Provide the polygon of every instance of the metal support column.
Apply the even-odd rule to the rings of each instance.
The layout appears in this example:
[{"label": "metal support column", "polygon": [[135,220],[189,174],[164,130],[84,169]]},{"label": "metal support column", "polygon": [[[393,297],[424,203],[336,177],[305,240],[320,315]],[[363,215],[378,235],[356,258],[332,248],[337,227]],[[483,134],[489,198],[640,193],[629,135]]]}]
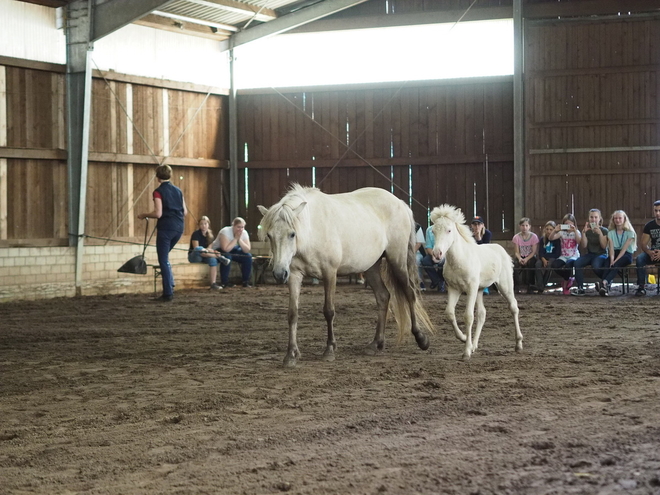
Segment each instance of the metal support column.
[{"label": "metal support column", "polygon": [[519,219],[525,216],[525,182],[524,143],[524,104],[523,81],[523,31],[522,0],[513,0],[514,47],[514,65],[513,88],[514,110],[514,165],[513,169],[514,177],[514,218],[512,224],[515,228]]},{"label": "metal support column", "polygon": [[230,216],[230,221],[238,216],[238,146],[238,125],[235,74],[235,51],[232,41],[230,37],[230,48],[229,52],[230,62],[230,81],[229,104],[229,164],[230,168],[229,172]]},{"label": "metal support column", "polygon": [[93,46],[90,41],[92,5],[92,0],[76,0],[67,5],[67,26],[66,30],[67,58],[66,86],[67,90],[67,143],[68,153],[67,164],[69,188],[69,228],[70,238],[69,245],[76,246],[75,285],[77,295],[82,295],[82,283],[86,202],[91,98],[91,75],[90,56]]}]

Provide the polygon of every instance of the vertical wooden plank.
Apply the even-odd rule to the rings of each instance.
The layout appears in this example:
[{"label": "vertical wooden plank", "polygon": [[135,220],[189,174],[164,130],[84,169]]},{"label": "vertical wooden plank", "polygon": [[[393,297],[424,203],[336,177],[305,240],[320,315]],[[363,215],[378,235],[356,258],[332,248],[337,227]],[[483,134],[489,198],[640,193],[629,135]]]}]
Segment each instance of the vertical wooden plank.
[{"label": "vertical wooden plank", "polygon": [[163,88],[160,93],[161,100],[160,102],[161,106],[162,144],[161,148],[162,150],[161,154],[164,156],[169,156],[170,152],[170,130],[169,107],[169,89]]}]

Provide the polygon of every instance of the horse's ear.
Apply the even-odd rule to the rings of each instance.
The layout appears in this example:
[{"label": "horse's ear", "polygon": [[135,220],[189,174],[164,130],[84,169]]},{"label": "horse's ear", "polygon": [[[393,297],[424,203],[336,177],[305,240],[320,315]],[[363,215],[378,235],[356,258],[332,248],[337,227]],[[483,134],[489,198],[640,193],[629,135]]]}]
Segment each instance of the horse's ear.
[{"label": "horse's ear", "polygon": [[261,205],[258,205],[257,207],[260,212],[264,217],[268,211],[268,209]]},{"label": "horse's ear", "polygon": [[305,206],[306,206],[307,202],[302,202],[299,206],[294,209],[293,208],[293,213],[296,217],[297,216],[301,213]]}]

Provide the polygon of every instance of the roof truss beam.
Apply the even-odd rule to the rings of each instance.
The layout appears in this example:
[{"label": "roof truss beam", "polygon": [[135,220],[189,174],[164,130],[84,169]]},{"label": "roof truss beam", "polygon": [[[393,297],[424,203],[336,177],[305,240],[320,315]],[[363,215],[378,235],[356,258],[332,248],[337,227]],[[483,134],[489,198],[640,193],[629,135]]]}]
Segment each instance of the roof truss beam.
[{"label": "roof truss beam", "polygon": [[135,21],[157,9],[161,9],[176,0],[143,0],[139,1],[131,0],[111,0],[95,5],[93,11],[93,18],[91,41],[96,41],[109,34]]},{"label": "roof truss beam", "polygon": [[222,42],[222,49],[226,50],[263,38],[283,33],[300,26],[354,6],[368,0],[326,0],[310,6],[280,17],[276,20],[247,29],[234,35],[226,42]]},{"label": "roof truss beam", "polygon": [[277,14],[273,9],[261,8],[255,5],[247,4],[232,0],[186,0],[187,3],[192,3],[224,11],[245,15],[249,17],[254,17],[254,20],[262,22],[267,22],[272,21],[278,18]]}]

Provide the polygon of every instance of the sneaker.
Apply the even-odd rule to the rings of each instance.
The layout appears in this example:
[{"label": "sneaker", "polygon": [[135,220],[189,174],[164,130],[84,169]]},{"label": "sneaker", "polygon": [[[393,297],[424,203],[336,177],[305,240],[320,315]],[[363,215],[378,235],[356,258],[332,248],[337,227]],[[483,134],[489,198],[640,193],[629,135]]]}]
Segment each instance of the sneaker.
[{"label": "sneaker", "polygon": [[155,302],[172,302],[173,300],[173,296],[171,295],[168,296],[162,295],[160,297],[152,299]]},{"label": "sneaker", "polygon": [[487,287],[483,289],[483,293],[484,295],[488,295],[490,294],[489,292],[489,288]]},{"label": "sneaker", "polygon": [[424,292],[425,290],[426,292],[426,287],[424,283],[422,283],[424,282],[420,283],[420,291]]},{"label": "sneaker", "polygon": [[601,283],[600,281],[596,281],[598,282],[595,282],[595,289],[596,293],[600,293]]},{"label": "sneaker", "polygon": [[575,288],[571,291],[571,295],[576,296],[582,296],[586,295],[586,291],[582,288]]},{"label": "sneaker", "polygon": [[563,295],[568,295],[570,294],[570,290],[568,285],[569,283],[570,282],[566,280],[562,280],[561,283],[562,291]]},{"label": "sneaker", "polygon": [[217,290],[219,290],[223,288],[222,286],[214,282],[210,285],[210,289]]},{"label": "sneaker", "polygon": [[574,277],[570,277],[567,284],[567,288],[572,288],[575,282],[575,278]]},{"label": "sneaker", "polygon": [[608,286],[606,282],[604,280],[599,290],[599,292],[600,296],[607,297],[609,294]]},{"label": "sneaker", "polygon": [[635,293],[635,296],[646,296],[646,292],[645,288],[639,287],[638,287]]},{"label": "sneaker", "polygon": [[230,288],[235,286],[236,285],[230,282],[228,282],[220,285],[222,286],[220,287],[225,288]]},{"label": "sneaker", "polygon": [[230,264],[231,263],[231,259],[228,258],[220,255],[219,257],[218,255],[218,261],[222,264],[226,266]]},{"label": "sneaker", "polygon": [[253,287],[251,283],[249,282],[242,282],[242,286],[245,288],[249,288]]}]

